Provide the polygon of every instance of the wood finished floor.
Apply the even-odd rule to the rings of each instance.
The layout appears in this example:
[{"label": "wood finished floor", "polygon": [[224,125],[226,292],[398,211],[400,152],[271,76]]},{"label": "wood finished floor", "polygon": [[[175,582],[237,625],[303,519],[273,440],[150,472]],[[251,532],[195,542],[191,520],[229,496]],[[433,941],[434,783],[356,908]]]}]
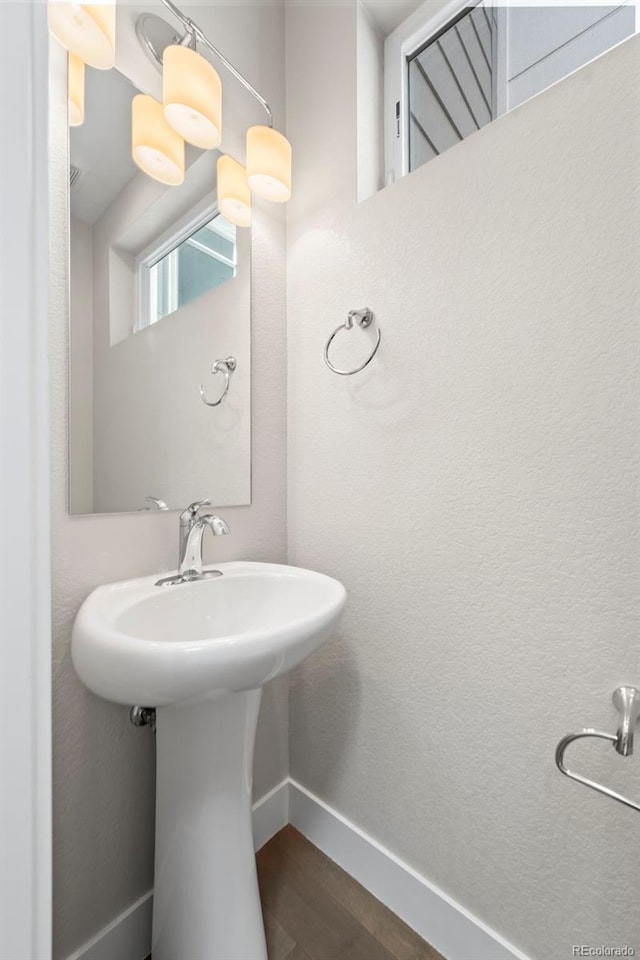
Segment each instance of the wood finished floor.
[{"label": "wood finished floor", "polygon": [[440,954],[423,940],[402,921],[291,826],[286,826],[257,855],[258,874],[268,946],[269,960],[443,960]]},{"label": "wood finished floor", "polygon": [[445,960],[438,952],[423,940],[402,921],[291,826],[287,826],[268,842],[256,856],[269,960]]}]

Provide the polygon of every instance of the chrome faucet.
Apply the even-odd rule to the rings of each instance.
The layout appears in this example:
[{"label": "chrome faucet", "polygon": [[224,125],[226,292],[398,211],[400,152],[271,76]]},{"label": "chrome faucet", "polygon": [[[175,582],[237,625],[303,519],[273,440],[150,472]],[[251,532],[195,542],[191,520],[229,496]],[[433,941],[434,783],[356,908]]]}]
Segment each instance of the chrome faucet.
[{"label": "chrome faucet", "polygon": [[192,579],[202,574],[203,563],[202,550],[202,542],[205,529],[209,527],[215,536],[230,534],[229,527],[223,519],[215,515],[209,514],[199,515],[200,508],[211,505],[211,500],[204,500],[193,503],[180,514],[179,540],[179,555],[178,574],[182,577]]},{"label": "chrome faucet", "polygon": [[193,503],[180,514],[179,533],[178,571],[177,575],[159,580],[155,585],[169,585],[213,577],[222,575],[219,570],[203,571],[202,541],[205,530],[209,527],[215,536],[226,535],[231,533],[227,524],[221,517],[211,514],[199,514],[201,507],[212,505],[210,500],[201,500]]}]

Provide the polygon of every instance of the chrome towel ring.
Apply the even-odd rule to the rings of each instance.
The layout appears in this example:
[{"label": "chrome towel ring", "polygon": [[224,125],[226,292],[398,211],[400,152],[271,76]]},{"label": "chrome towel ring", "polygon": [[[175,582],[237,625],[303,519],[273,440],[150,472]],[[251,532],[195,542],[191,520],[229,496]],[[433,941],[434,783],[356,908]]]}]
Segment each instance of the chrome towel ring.
[{"label": "chrome towel ring", "polygon": [[324,349],[324,360],[327,366],[335,373],[342,376],[350,376],[363,370],[371,361],[375,355],[379,347],[381,339],[381,332],[379,328],[377,330],[377,336],[375,345],[372,351],[366,360],[358,366],[350,370],[343,370],[338,368],[333,365],[329,358],[329,351],[331,344],[336,336],[342,329],[349,330],[353,328],[354,320],[363,330],[370,326],[374,318],[372,311],[366,307],[360,310],[351,310],[347,315],[345,322],[336,328],[331,334],[328,339]]},{"label": "chrome towel ring", "polygon": [[232,355],[224,359],[215,360],[212,365],[211,374],[223,373],[225,380],[225,385],[219,398],[215,401],[210,401],[206,399],[203,384],[200,384],[199,392],[202,400],[206,405],[213,407],[218,406],[222,401],[228,392],[230,384],[230,379],[231,373],[236,370],[237,364],[237,360]]},{"label": "chrome towel ring", "polygon": [[639,812],[640,804],[595,781],[569,770],[564,763],[564,754],[566,749],[572,742],[584,738],[598,738],[611,742],[619,754],[625,758],[633,753],[633,738],[635,725],[640,717],[640,690],[629,686],[623,686],[614,691],[612,699],[621,716],[620,727],[615,735],[590,728],[585,728],[581,732],[567,735],[559,741],[555,754],[555,762],[561,773],[573,780],[589,787]]}]

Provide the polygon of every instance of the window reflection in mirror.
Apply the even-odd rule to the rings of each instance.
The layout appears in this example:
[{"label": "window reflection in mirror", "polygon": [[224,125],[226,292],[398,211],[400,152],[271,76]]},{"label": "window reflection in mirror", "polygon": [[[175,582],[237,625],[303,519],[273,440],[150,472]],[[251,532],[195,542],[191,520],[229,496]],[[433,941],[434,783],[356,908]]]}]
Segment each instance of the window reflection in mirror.
[{"label": "window reflection in mirror", "polygon": [[236,228],[216,212],[208,211],[205,215],[206,222],[202,223],[202,216],[179,231],[171,230],[169,237],[160,242],[156,241],[137,258],[136,269],[139,293],[138,299],[139,309],[137,328],[142,329],[170,314],[218,286],[235,277],[237,264],[236,243]]}]

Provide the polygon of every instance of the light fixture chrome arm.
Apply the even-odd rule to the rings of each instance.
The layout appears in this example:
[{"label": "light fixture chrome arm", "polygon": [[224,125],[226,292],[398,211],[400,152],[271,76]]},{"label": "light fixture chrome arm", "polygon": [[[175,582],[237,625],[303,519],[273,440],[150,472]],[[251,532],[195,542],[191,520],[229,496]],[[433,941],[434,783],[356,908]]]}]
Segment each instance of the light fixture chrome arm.
[{"label": "light fixture chrome arm", "polygon": [[273,116],[269,105],[253,86],[209,40],[200,27],[188,17],[170,0],[160,0],[164,5],[185,27],[190,37],[195,36],[197,40],[205,46],[248,91],[260,104],[266,112],[268,117],[268,126],[273,128]]}]

